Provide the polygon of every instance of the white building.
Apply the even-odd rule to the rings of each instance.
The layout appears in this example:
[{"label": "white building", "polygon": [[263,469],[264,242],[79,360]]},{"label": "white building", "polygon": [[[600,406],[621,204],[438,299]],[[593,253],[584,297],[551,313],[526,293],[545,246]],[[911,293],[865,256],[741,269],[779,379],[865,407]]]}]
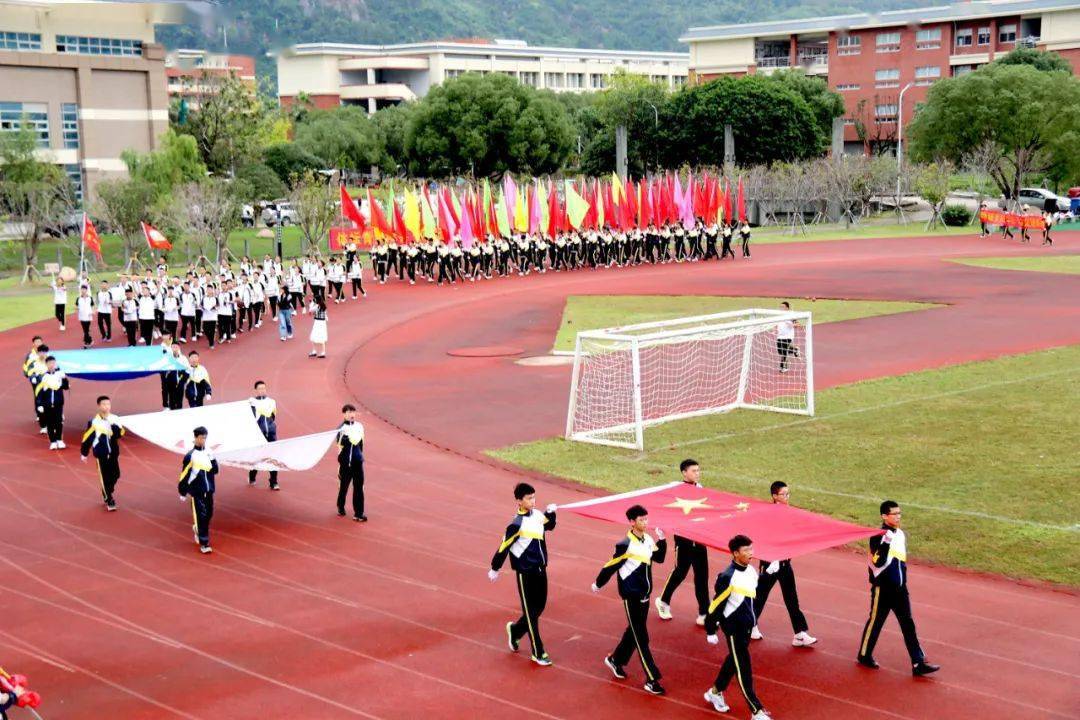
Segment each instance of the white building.
[{"label": "white building", "polygon": [[672,87],[685,84],[688,71],[688,53],[599,50],[528,46],[524,41],[471,39],[390,45],[363,45],[328,43],[298,44],[284,51],[277,58],[279,100],[287,107],[303,92],[315,107],[328,108],[343,105],[363,105],[370,113],[386,106],[424,96],[432,86],[466,72],[503,73],[534,87],[561,92],[582,92],[603,89],[614,72],[620,68],[631,74],[643,75]]}]

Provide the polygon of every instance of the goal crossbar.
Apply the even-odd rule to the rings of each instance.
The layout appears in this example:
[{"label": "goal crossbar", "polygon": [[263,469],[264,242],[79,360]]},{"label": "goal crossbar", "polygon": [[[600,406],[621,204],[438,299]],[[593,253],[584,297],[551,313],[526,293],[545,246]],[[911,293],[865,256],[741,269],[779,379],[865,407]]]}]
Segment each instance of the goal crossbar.
[{"label": "goal crossbar", "polygon": [[[603,329],[582,331],[577,334],[579,338],[587,339],[628,341],[635,340],[640,342],[673,338],[685,335],[696,335],[710,331],[717,332],[773,325],[786,320],[801,321],[811,321],[811,312],[801,312],[755,309],[735,311],[614,327]],[[689,326],[676,329],[669,329],[677,326]]]}]

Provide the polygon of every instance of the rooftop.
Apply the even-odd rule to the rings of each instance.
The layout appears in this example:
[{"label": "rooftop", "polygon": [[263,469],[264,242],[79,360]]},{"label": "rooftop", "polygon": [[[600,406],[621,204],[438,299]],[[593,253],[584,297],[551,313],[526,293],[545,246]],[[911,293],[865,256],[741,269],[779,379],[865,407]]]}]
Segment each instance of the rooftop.
[{"label": "rooftop", "polygon": [[1018,15],[1080,8],[1078,0],[978,0],[938,6],[895,11],[863,13],[781,21],[694,27],[680,37],[680,42],[689,42],[718,39],[733,39],[764,36],[837,31],[938,22],[946,22],[997,16]]},{"label": "rooftop", "polygon": [[497,39],[493,41],[471,38],[463,40],[446,40],[386,45],[374,45],[339,43],[314,43],[296,44],[284,52],[294,55],[323,55],[327,54],[349,56],[406,54],[411,55],[446,52],[483,55],[495,53],[513,56],[537,56],[577,58],[581,57],[631,59],[688,62],[686,52],[663,52],[628,50],[617,50],[529,46],[525,41]]}]

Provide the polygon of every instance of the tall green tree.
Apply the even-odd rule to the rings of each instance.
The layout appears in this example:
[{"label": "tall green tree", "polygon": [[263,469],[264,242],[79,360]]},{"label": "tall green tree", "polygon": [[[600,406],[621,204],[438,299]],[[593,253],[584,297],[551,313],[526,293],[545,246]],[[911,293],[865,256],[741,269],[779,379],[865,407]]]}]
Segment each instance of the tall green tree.
[{"label": "tall green tree", "polygon": [[433,88],[415,110],[406,132],[405,145],[410,170],[413,174],[434,177],[471,173],[477,176],[494,176],[506,171],[534,174],[556,172],[568,157],[573,140],[572,131],[565,109],[549,91],[539,91],[501,74],[480,75],[468,73]]},{"label": "tall green tree", "polygon": [[1019,47],[993,61],[992,65],[1029,65],[1038,70],[1047,72],[1058,71],[1072,73],[1072,66],[1069,61],[1057,53],[1050,51],[1044,51],[1033,48]]},{"label": "tall green tree", "polygon": [[129,177],[140,180],[153,186],[157,196],[166,194],[176,187],[184,183],[201,180],[205,177],[207,169],[201,158],[194,138],[168,130],[161,138],[159,149],[146,153],[139,153],[127,149],[120,155],[127,166]]},{"label": "tall green tree", "polygon": [[724,125],[731,124],[737,162],[742,165],[787,161],[810,157],[819,153],[818,122],[811,107],[800,93],[782,83],[763,76],[752,75],[743,77],[723,77],[704,84],[688,87],[674,94],[666,105],[661,119],[665,138],[665,164],[669,167],[684,165],[722,165],[724,158]]},{"label": "tall green tree", "polygon": [[801,95],[811,108],[817,123],[817,151],[823,153],[828,149],[831,142],[832,124],[835,118],[843,116],[846,104],[840,94],[830,89],[823,78],[816,76],[809,76],[801,69],[779,71],[770,76],[772,80],[792,89]]},{"label": "tall green tree", "polygon": [[406,102],[384,108],[379,110],[371,116],[371,121],[383,136],[384,156],[379,166],[386,172],[395,174],[406,167],[407,161],[405,150],[405,140],[410,120],[418,105],[414,102]]},{"label": "tall green tree", "polygon": [[297,178],[309,171],[313,171],[325,167],[324,161],[294,143],[279,143],[266,148],[263,154],[263,162],[274,171],[282,181],[291,187]]},{"label": "tall green tree", "polygon": [[611,76],[608,88],[598,93],[594,105],[602,129],[594,137],[603,139],[590,145],[585,164],[598,174],[615,170],[615,128],[623,126],[627,127],[627,164],[630,175],[642,176],[647,170],[656,170],[660,165],[660,151],[661,137],[660,114],[670,96],[667,87],[640,75],[632,75],[620,70]]},{"label": "tall green tree", "polygon": [[1030,65],[1016,65],[991,65],[972,73],[939,81],[930,88],[926,102],[916,113],[908,130],[908,151],[914,159],[929,161],[945,159],[959,165],[973,148],[990,147],[989,174],[1006,198],[1015,198],[1026,179],[1035,174],[1043,174],[1059,182],[1080,177],[1080,80],[1070,74],[1041,71]]},{"label": "tall green tree", "polygon": [[298,147],[323,160],[327,166],[353,170],[367,170],[370,166],[380,164],[384,156],[384,141],[380,129],[369,118],[365,110],[354,105],[330,110],[314,111],[301,123],[296,126],[295,142]]},{"label": "tall green tree", "polygon": [[149,219],[149,215],[159,196],[155,185],[142,178],[119,178],[103,181],[97,185],[94,213],[103,220],[108,228],[120,236],[124,243],[126,261],[136,256],[146,245],[141,229],[140,223]]}]

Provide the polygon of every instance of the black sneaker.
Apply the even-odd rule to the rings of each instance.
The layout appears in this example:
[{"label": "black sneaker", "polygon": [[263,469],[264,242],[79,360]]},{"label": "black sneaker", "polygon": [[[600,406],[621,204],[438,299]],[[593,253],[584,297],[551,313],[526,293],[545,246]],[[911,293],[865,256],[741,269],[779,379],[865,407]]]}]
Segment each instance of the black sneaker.
[{"label": "black sneaker", "polygon": [[625,679],[627,676],[622,666],[615,663],[613,657],[609,655],[604,658],[604,663],[612,673],[616,679]]},{"label": "black sneaker", "polygon": [[926,676],[938,671],[940,666],[923,661],[914,665],[912,670],[913,676]]},{"label": "black sneaker", "polygon": [[858,656],[857,659],[858,664],[859,664],[870,669],[877,669],[881,666],[871,657],[867,656]]},{"label": "black sneaker", "polygon": [[355,522],[365,523],[369,520],[368,519],[365,515],[359,515],[361,516],[356,516],[353,518]]},{"label": "black sneaker", "polygon": [[508,646],[512,652],[518,652],[519,646],[518,640],[515,640],[513,636],[513,622],[507,622],[506,627]]},{"label": "black sneaker", "polygon": [[660,684],[658,681],[649,681],[644,684],[643,688],[649,693],[655,695],[665,695],[666,691]]},{"label": "black sneaker", "polygon": [[339,508],[337,511],[338,516],[345,517],[346,513],[344,509]]},{"label": "black sneaker", "polygon": [[249,479],[249,486],[255,486],[256,482],[256,479]]},{"label": "black sneaker", "polygon": [[117,510],[117,507],[115,501],[111,500],[106,502],[106,508],[108,512],[113,512]]},{"label": "black sneaker", "polygon": [[280,487],[279,485],[275,483],[270,485],[270,490],[275,491],[280,491]]}]

